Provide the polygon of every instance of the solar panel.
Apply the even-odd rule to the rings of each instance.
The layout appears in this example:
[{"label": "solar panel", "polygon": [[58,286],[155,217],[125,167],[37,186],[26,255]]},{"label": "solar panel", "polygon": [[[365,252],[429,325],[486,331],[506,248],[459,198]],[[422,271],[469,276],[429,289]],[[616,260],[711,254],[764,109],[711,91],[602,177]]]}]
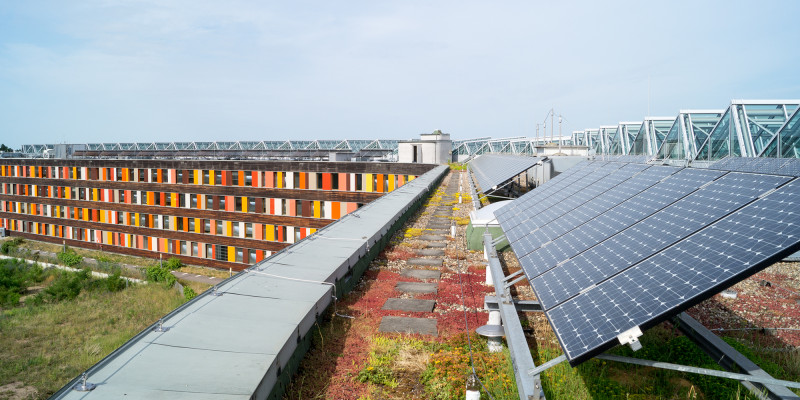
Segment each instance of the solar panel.
[{"label": "solar panel", "polygon": [[535,249],[592,219],[655,184],[662,179],[676,172],[681,168],[675,167],[652,166],[607,191],[545,225],[540,228],[527,237],[530,249]]},{"label": "solar panel", "polygon": [[515,242],[511,242],[511,246],[518,258],[527,276],[530,280],[563,262],[590,248],[601,241],[621,231],[724,174],[722,171],[702,169],[683,169],[644,191],[591,220],[537,249],[530,248],[528,242],[523,239]]},{"label": "solar panel", "polygon": [[550,215],[558,215],[563,212],[560,208],[573,197],[580,198],[583,191],[594,192],[593,187],[602,187],[601,182],[611,174],[617,174],[627,178],[639,168],[628,168],[624,171],[619,170],[626,165],[618,163],[608,163],[578,178],[576,174],[573,182],[557,191],[552,191],[542,198],[534,201],[529,200],[523,203],[520,208],[533,206],[547,212],[535,213],[526,213],[526,219],[517,219],[516,224],[507,222],[508,230],[504,231],[509,240],[514,240],[518,237],[524,236],[546,222]]},{"label": "solar panel", "polygon": [[787,163],[788,159],[772,158],[759,158],[737,157],[727,157],[712,164],[707,168],[711,169],[768,174],[780,174],[781,167]]},{"label": "solar panel", "polygon": [[617,344],[617,335],[635,326],[645,329],[651,327],[713,295],[722,289],[758,271],[800,249],[800,182],[795,180],[791,182],[609,279],[546,312],[567,357],[572,365],[576,365],[594,355]]},{"label": "solar panel", "polygon": [[779,171],[779,175],[793,176],[797,177],[800,176],[800,159],[789,159],[786,164],[783,165]]},{"label": "solar panel", "polygon": [[787,182],[789,178],[770,175],[761,175],[738,173],[730,173],[604,241],[583,253],[534,279],[531,284],[543,308],[550,309],[576,295],[586,289],[603,281],[669,246],[754,200],[765,193]]},{"label": "solar panel", "polygon": [[[536,226],[540,227],[574,209],[586,202],[593,199],[636,174],[646,169],[648,165],[640,164],[626,164],[620,168],[604,176],[593,182],[587,182],[588,177],[584,181],[584,186],[574,185],[567,190],[564,190],[547,198],[543,206],[547,208],[547,212],[537,214],[529,220]],[[597,170],[593,175],[597,176]]]},{"label": "solar panel", "polygon": [[563,178],[558,180],[552,180],[524,195],[509,205],[504,207],[495,214],[498,222],[502,225],[507,236],[516,234],[513,228],[525,222],[533,215],[527,211],[531,206],[546,200],[549,197],[571,186],[596,170],[606,165],[608,163],[600,162],[592,162],[586,164],[578,170]]},{"label": "solar panel", "polygon": [[476,158],[468,164],[480,188],[482,193],[490,192],[499,186],[525,171],[531,168],[543,158],[536,157],[517,156],[507,155],[493,155],[485,154]]},{"label": "solar panel", "polygon": [[569,185],[576,180],[605,164],[597,162],[582,162],[562,173],[531,191],[522,196],[508,206],[504,207],[496,213],[498,220],[506,220],[508,224],[515,222],[515,216],[519,214],[520,210],[524,208],[526,203],[547,197],[551,193],[553,193]]}]

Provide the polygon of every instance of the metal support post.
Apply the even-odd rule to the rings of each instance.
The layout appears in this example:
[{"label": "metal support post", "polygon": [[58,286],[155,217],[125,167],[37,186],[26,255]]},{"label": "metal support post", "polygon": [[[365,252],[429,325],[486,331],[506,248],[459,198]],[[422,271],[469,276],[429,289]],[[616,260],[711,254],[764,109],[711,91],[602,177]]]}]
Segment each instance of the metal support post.
[{"label": "metal support post", "polygon": [[495,283],[495,291],[497,303],[503,323],[503,328],[514,368],[515,377],[519,396],[523,400],[536,400],[543,399],[544,395],[542,391],[540,377],[536,375],[532,376],[526,372],[536,367],[534,363],[517,314],[517,310],[510,295],[502,284],[505,278],[496,250],[491,244],[492,238],[491,234],[484,232],[484,248],[488,261],[489,270]]}]

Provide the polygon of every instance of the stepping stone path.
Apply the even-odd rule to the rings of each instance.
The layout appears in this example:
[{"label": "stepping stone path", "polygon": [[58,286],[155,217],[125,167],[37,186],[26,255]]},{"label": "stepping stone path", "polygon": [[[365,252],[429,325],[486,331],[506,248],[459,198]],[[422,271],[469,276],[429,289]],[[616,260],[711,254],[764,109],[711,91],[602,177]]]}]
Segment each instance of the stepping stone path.
[{"label": "stepping stone path", "polygon": [[401,272],[402,277],[403,276],[414,278],[422,280],[428,279],[432,279],[439,280],[442,273],[438,270],[414,269],[406,269]]},{"label": "stepping stone path", "polygon": [[[426,242],[426,248],[417,251],[418,258],[411,258],[406,261],[406,265],[400,272],[402,276],[428,282],[399,282],[394,289],[403,293],[406,297],[421,294],[438,293],[438,282],[429,281],[438,281],[441,277],[441,268],[443,264],[444,249],[448,246],[447,240],[450,234],[451,220],[453,213],[452,206],[432,206],[429,210],[433,212],[427,224],[428,234],[422,235],[415,239]],[[387,316],[383,317],[379,328],[379,332],[394,332],[438,336],[437,320],[432,313],[435,306],[435,300],[426,300],[411,298],[389,298],[385,303],[382,309],[408,312],[425,313],[431,314],[426,317],[407,317]],[[458,197],[459,173],[451,173],[442,201],[450,201]],[[436,267],[438,269],[423,269],[418,266]]]},{"label": "stepping stone path", "polygon": [[411,265],[420,266],[435,266],[440,267],[443,263],[443,259],[419,258],[411,258],[407,260],[407,264]]},{"label": "stepping stone path", "polygon": [[436,293],[438,290],[438,284],[434,283],[410,282],[399,282],[396,286],[396,290],[406,293],[423,293],[421,294]]},{"label": "stepping stone path", "polygon": [[444,256],[445,254],[444,250],[438,249],[423,249],[417,251],[417,254],[421,256]]},{"label": "stepping stone path", "polygon": [[379,331],[384,332],[395,332],[411,334],[419,334],[437,336],[438,332],[437,327],[437,320],[430,318],[416,318],[406,317],[386,316],[382,318]]},{"label": "stepping stone path", "polygon": [[381,309],[386,310],[408,311],[413,312],[432,312],[436,302],[433,300],[406,299],[396,298],[389,298]]},{"label": "stepping stone path", "polygon": [[421,235],[420,237],[419,235],[419,240],[430,241],[444,241],[448,238],[446,236],[438,235]]}]

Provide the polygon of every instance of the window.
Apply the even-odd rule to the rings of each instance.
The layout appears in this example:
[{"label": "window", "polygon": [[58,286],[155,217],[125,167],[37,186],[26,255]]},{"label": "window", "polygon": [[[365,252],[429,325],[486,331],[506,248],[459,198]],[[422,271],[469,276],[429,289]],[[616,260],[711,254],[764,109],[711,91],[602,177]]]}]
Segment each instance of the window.
[{"label": "window", "polygon": [[199,254],[199,250],[198,243],[196,242],[192,242],[191,249],[192,253],[191,254],[192,256],[197,257]]},{"label": "window", "polygon": [[255,213],[257,212],[256,207],[256,199],[253,197],[249,197],[248,200],[248,206],[247,211],[250,213]]},{"label": "window", "polygon": [[211,223],[210,220],[206,220],[208,219],[202,221],[204,221],[204,232],[205,234],[209,234],[212,233]]},{"label": "window", "polygon": [[205,199],[206,207],[204,208],[211,210],[209,209],[213,209],[213,200],[214,196],[210,195],[205,195]]},{"label": "window", "polygon": [[242,211],[242,198],[238,196],[236,196],[235,198],[234,196],[235,204],[235,211],[240,212]]},{"label": "window", "polygon": [[224,235],[223,222],[224,221],[217,221],[215,222],[216,226],[216,234],[219,235]]},{"label": "window", "polygon": [[232,235],[234,237],[240,237],[240,223],[238,222],[233,222],[232,225],[233,232]]},{"label": "window", "polygon": [[169,225],[170,217],[168,216],[162,216],[162,229],[170,229],[170,223]]},{"label": "window", "polygon": [[245,223],[245,237],[248,238],[253,238],[253,224],[251,223]]},{"label": "window", "polygon": [[195,218],[188,218],[188,229],[190,232],[194,232],[195,230]]},{"label": "window", "polygon": [[198,204],[197,194],[190,194],[190,208],[197,209],[197,202]]},{"label": "window", "polygon": [[236,253],[235,257],[235,261],[240,263],[243,262],[243,249],[241,248],[235,248]]},{"label": "window", "polygon": [[207,185],[209,184],[210,180],[210,174],[209,170],[203,170],[203,180],[202,184]]},{"label": "window", "polygon": [[247,261],[251,264],[255,264],[257,262],[256,259],[256,255],[259,250],[254,250],[250,249],[248,252],[249,256],[249,260]]},{"label": "window", "polygon": [[215,185],[221,185],[222,183],[222,171],[218,170],[216,170],[215,173]]},{"label": "window", "polygon": [[207,258],[211,258],[213,253],[213,248],[211,244],[205,244],[205,249],[206,249],[205,253],[205,257]]},{"label": "window", "polygon": [[237,186],[239,185],[239,171],[232,171],[231,173],[231,177],[232,185]]},{"label": "window", "polygon": [[220,245],[216,245],[215,259],[221,261],[227,261],[228,246]]},{"label": "window", "polygon": [[245,186],[253,186],[253,181],[252,176],[253,178],[253,172],[251,171],[246,171],[245,174]]},{"label": "window", "polygon": [[226,208],[226,196],[218,196],[219,200],[219,205],[218,209],[221,210],[225,210]]}]

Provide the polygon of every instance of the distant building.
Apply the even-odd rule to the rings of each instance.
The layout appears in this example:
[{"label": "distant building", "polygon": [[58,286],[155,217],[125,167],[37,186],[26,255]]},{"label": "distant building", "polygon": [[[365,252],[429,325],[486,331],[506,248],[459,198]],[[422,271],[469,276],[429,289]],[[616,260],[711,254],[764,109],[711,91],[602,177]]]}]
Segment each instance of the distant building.
[{"label": "distant building", "polygon": [[427,172],[433,166],[394,163],[253,161],[192,160],[46,159],[0,159],[0,226],[13,236],[158,259],[160,255],[177,257],[190,264],[227,268],[242,269],[311,234],[344,215]]},{"label": "distant building", "polygon": [[419,140],[398,141],[398,162],[403,163],[443,164],[449,163],[452,158],[453,143],[449,134],[437,130],[430,134],[421,134]]}]

